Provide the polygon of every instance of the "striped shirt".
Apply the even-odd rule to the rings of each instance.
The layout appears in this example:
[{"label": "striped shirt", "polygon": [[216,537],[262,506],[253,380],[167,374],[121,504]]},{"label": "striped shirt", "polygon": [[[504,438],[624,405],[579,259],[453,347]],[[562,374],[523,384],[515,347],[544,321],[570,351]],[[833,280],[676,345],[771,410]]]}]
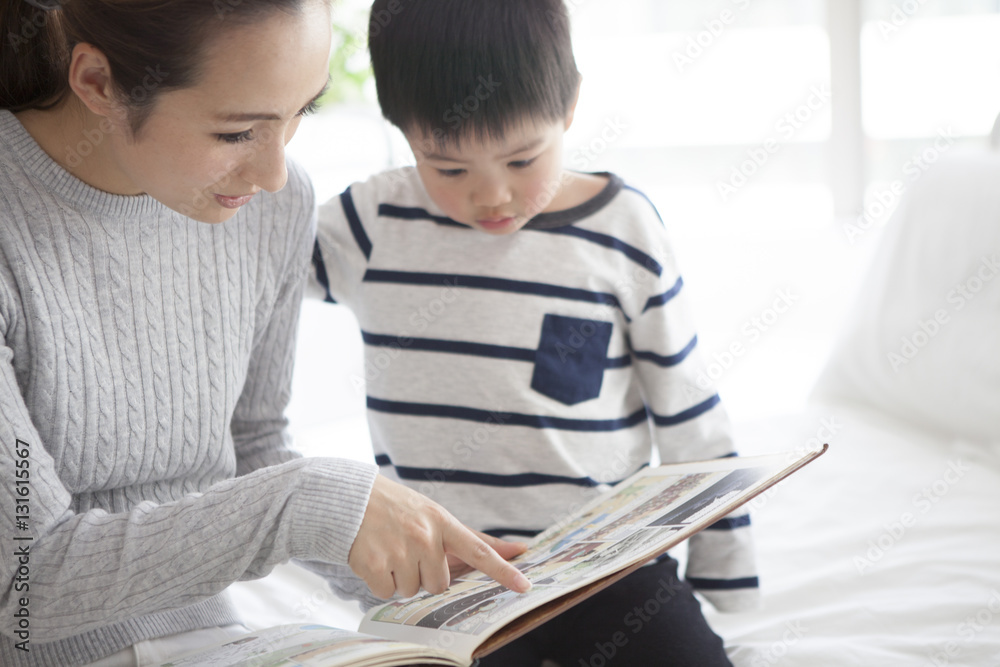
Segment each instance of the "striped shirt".
[{"label": "striped shirt", "polygon": [[[365,346],[365,387],[374,452],[382,473],[435,499],[468,525],[497,536],[533,536],[650,463],[653,446],[664,463],[734,455],[728,419],[715,391],[697,384],[704,367],[684,290],[663,222],[647,198],[612,174],[601,193],[575,208],[537,215],[521,231],[505,236],[488,235],[446,218],[428,197],[413,167],[378,174],[322,206],[313,265],[329,301],[348,305],[358,318]],[[720,609],[741,609],[757,604],[757,584],[748,517],[744,513],[724,520],[690,540],[687,579]]]}]

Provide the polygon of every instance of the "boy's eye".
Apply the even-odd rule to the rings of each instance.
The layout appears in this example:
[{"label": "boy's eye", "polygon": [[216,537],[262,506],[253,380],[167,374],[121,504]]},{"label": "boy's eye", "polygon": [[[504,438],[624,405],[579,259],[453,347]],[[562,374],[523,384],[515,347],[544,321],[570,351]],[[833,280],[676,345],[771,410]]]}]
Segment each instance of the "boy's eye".
[{"label": "boy's eye", "polygon": [[531,159],[515,161],[509,163],[509,166],[516,169],[523,169],[529,167],[534,162],[536,158],[531,158]]},{"label": "boy's eye", "polygon": [[439,174],[445,177],[457,177],[465,173],[465,169],[437,169]]},{"label": "boy's eye", "polygon": [[251,129],[246,131],[237,133],[219,134],[217,136],[220,140],[226,143],[235,144],[246,142],[251,140],[253,137]]}]

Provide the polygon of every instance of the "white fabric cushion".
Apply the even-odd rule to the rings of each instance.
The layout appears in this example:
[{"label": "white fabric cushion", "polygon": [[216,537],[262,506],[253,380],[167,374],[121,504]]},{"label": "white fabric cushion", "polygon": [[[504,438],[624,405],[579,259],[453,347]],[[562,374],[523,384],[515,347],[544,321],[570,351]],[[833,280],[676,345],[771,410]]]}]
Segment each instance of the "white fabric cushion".
[{"label": "white fabric cushion", "polygon": [[948,155],[916,182],[890,221],[853,312],[815,390],[817,397],[843,399],[863,403],[902,419],[947,433],[982,440],[1000,440],[1000,154],[983,152]]}]

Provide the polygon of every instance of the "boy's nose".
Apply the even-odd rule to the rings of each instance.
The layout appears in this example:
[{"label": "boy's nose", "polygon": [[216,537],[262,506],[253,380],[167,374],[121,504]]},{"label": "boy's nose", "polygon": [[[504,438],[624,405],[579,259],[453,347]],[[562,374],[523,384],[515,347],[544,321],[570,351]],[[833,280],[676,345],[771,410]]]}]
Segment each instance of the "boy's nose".
[{"label": "boy's nose", "polygon": [[497,207],[511,202],[511,193],[510,189],[505,181],[501,179],[481,179],[477,184],[473,194],[473,204],[484,208]]}]

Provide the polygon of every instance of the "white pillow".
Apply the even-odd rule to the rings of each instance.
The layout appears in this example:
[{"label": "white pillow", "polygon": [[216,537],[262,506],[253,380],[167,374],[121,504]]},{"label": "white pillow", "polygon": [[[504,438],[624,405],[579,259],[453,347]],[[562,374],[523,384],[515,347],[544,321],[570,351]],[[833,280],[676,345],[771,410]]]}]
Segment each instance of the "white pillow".
[{"label": "white pillow", "polygon": [[889,222],[853,312],[815,389],[814,396],[858,401],[915,424],[978,440],[1000,440],[1000,154],[984,152],[951,154],[927,171],[912,187]]}]

